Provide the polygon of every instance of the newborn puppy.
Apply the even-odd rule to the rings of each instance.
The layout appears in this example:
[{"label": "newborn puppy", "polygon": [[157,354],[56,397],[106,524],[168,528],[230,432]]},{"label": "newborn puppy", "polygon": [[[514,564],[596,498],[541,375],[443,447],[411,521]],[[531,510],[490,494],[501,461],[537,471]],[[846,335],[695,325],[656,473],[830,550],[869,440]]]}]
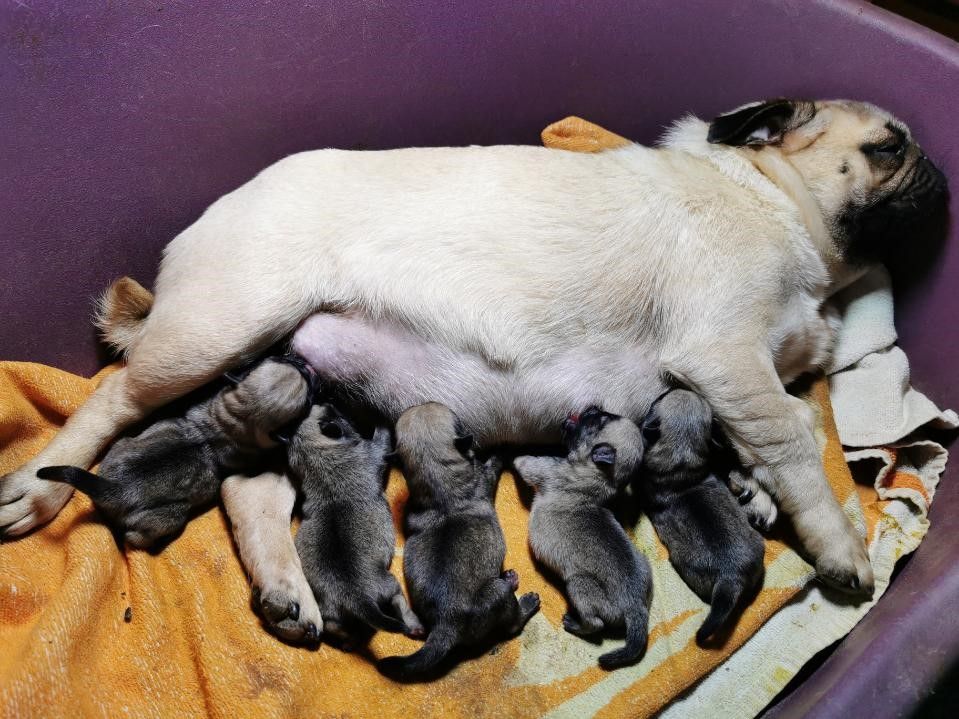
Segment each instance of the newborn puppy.
[{"label": "newborn puppy", "polygon": [[692,391],[677,389],[664,394],[653,406],[643,423],[643,433],[646,444],[644,470],[638,484],[638,493],[660,539],[668,550],[671,562],[684,581],[702,600],[711,604],[710,612],[697,633],[697,641],[703,643],[725,626],[742,598],[760,583],[763,573],[764,544],[761,535],[750,526],[745,513],[726,486],[711,472],[712,414],[707,403]]},{"label": "newborn puppy", "polygon": [[270,435],[304,415],[312,388],[312,376],[299,359],[274,357],[264,360],[241,380],[190,407],[183,416],[159,420],[134,437],[117,439],[101,462],[98,475],[72,466],[43,467],[38,473],[41,478],[66,482],[88,495],[109,524],[119,530],[130,547],[149,548],[181,532],[193,508],[215,502],[222,478],[239,470],[245,470],[263,460],[265,451],[278,445]]},{"label": "newborn puppy", "polygon": [[292,476],[300,481],[304,498],[301,524],[295,542],[304,573],[317,599],[324,621],[324,632],[343,641],[368,631],[368,626],[418,636],[423,634],[422,625],[409,608],[398,582],[389,570],[394,551],[395,541],[391,511],[383,493],[390,439],[387,429],[377,428],[371,440],[363,438],[347,418],[328,403],[313,407],[289,442],[288,461]]},{"label": "newborn puppy", "polygon": [[408,657],[387,657],[378,664],[384,674],[400,680],[424,678],[441,667],[455,646],[481,646],[502,637],[517,635],[540,606],[538,594],[528,593],[517,599],[518,577],[515,571],[502,571],[506,547],[493,502],[500,466],[493,460],[479,463],[472,449],[472,438],[463,432],[455,415],[446,406],[431,402],[405,411],[397,423],[397,453],[403,464],[410,493],[406,517],[407,539],[404,551],[404,571],[414,609],[430,630],[424,646]]},{"label": "newborn puppy", "polygon": [[638,551],[607,506],[639,469],[643,453],[643,440],[639,429],[632,421],[591,407],[580,415],[571,415],[564,424],[564,435],[569,451],[567,458],[519,456],[513,464],[524,481],[536,489],[529,522],[529,541],[534,556],[560,576],[575,614],[567,613],[563,618],[564,629],[580,637],[595,634],[606,628],[625,628],[626,642],[625,647],[599,656],[600,667],[610,669],[635,663],[646,652],[649,608],[651,596],[651,577],[648,561]]}]

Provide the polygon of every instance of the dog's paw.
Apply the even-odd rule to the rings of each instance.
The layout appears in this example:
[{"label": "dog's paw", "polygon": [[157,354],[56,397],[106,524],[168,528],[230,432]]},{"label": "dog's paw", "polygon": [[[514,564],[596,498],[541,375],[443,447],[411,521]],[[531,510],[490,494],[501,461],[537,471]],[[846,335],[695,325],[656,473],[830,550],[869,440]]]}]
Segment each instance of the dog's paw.
[{"label": "dog's paw", "polygon": [[774,524],[778,516],[778,509],[772,498],[760,485],[757,480],[750,475],[738,472],[731,472],[729,482],[729,488],[744,508],[748,519],[751,525],[761,532],[768,532]]},{"label": "dog's paw", "polygon": [[874,573],[863,542],[850,526],[850,536],[843,539],[837,537],[835,541],[825,543],[815,562],[817,574],[822,581],[833,588],[852,594],[868,597],[872,596],[874,589]]},{"label": "dog's paw", "polygon": [[253,604],[269,630],[287,642],[299,644],[314,644],[319,642],[323,626],[323,622],[319,608],[311,592],[307,592],[282,582],[278,584],[262,588],[253,587]]},{"label": "dog's paw", "polygon": [[24,467],[0,478],[0,537],[13,537],[21,535],[53,519],[71,497],[73,489],[70,485],[58,482],[39,479],[35,473],[35,469]]},{"label": "dog's paw", "polygon": [[518,590],[519,584],[519,579],[518,574],[515,570],[511,569],[501,573],[501,578],[506,581],[514,592]]}]

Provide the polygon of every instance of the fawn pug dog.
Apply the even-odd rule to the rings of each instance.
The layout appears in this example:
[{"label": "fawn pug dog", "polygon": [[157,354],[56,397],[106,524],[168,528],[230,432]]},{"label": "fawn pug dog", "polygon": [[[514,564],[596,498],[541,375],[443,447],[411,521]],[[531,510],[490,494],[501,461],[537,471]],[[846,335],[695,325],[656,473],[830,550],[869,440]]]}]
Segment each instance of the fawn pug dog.
[{"label": "fawn pug dog", "polygon": [[539,596],[531,592],[517,599],[518,577],[514,570],[503,571],[506,544],[493,504],[500,466],[494,458],[481,463],[474,454],[472,438],[464,433],[455,415],[445,406],[431,402],[406,411],[397,422],[397,454],[403,465],[410,493],[406,516],[407,538],[404,550],[404,572],[413,607],[428,629],[426,643],[413,655],[388,657],[380,661],[379,668],[385,675],[402,680],[427,678],[443,667],[456,647],[475,647],[518,634],[540,606]]},{"label": "fawn pug dog", "polygon": [[[151,304],[124,283],[108,296],[106,316],[126,306],[108,338],[128,355],[126,367],[108,378],[41,453],[0,482],[0,526],[6,536],[20,535],[56,515],[72,489],[38,478],[37,469],[51,464],[87,466],[124,427],[289,334],[322,376],[351,387],[393,420],[408,406],[435,399],[451,407],[482,443],[552,439],[569,406],[597,405],[639,421],[671,375],[706,398],[745,463],[765,469],[759,476],[792,524],[822,578],[847,590],[871,592],[874,580],[864,543],[829,490],[812,434],[796,413],[783,384],[822,363],[830,354],[832,332],[821,308],[826,297],[912,232],[897,233],[944,204],[945,180],[902,123],[881,109],[862,102],[773,100],[739,108],[708,123],[690,116],[676,123],[657,148],[632,145],[589,155],[520,146],[410,149],[379,152],[313,151],[287,157],[214,204],[166,247]],[[393,357],[375,341],[356,344],[381,336],[407,350]]]},{"label": "fawn pug dog", "polygon": [[640,469],[644,446],[640,429],[632,421],[591,407],[581,414],[570,416],[564,424],[568,453],[565,458],[524,456],[514,459],[514,467],[524,481],[536,490],[529,521],[529,542],[534,556],[562,578],[573,611],[563,616],[563,627],[571,633],[586,637],[611,628],[625,629],[626,643],[624,647],[601,655],[598,662],[603,668],[610,669],[635,663],[645,654],[648,636],[648,612],[652,586],[649,562],[638,551],[614,516],[609,506]]},{"label": "fawn pug dog", "polygon": [[667,549],[671,563],[688,586],[712,607],[696,635],[698,642],[704,643],[729,625],[736,609],[760,584],[763,573],[764,542],[761,535],[750,525],[745,512],[722,481],[714,473],[715,458],[712,413],[704,400],[688,390],[674,389],[658,399],[643,422],[642,433],[646,447],[642,473],[636,480],[637,493],[660,539]]},{"label": "fawn pug dog", "polygon": [[332,405],[326,403],[314,406],[289,441],[287,456],[291,475],[299,481],[303,495],[302,520],[295,543],[305,575],[316,597],[324,620],[323,629],[326,634],[347,643],[368,637],[370,627],[417,636],[423,635],[422,625],[409,608],[398,582],[388,569],[394,556],[395,540],[392,516],[384,491],[391,440],[387,429],[378,426],[370,439],[363,437],[350,421]]}]

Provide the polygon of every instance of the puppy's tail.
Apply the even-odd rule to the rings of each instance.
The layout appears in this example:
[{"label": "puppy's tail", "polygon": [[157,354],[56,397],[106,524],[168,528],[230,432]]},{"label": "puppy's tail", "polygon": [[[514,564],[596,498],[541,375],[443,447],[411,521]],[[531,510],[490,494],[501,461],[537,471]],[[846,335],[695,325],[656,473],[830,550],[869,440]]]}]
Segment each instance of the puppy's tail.
[{"label": "puppy's tail", "polygon": [[721,577],[714,586],[711,601],[711,608],[706,618],[696,634],[697,643],[702,644],[715,635],[726,623],[739,602],[743,587],[735,578]]},{"label": "puppy's tail", "polygon": [[598,660],[600,666],[604,669],[612,669],[633,664],[640,660],[645,653],[648,640],[648,611],[644,604],[640,604],[626,615],[626,641],[624,647],[601,655]]},{"label": "puppy's tail", "polygon": [[357,607],[356,612],[357,617],[374,628],[393,633],[406,633],[408,629],[403,621],[387,614],[383,611],[376,602],[368,598],[364,598]]},{"label": "puppy's tail", "polygon": [[456,644],[456,633],[451,627],[440,625],[433,628],[430,632],[423,646],[416,652],[408,656],[393,656],[382,659],[378,663],[378,669],[385,675],[395,680],[405,681],[423,678],[442,664]]},{"label": "puppy's tail", "polygon": [[94,500],[102,498],[105,483],[100,477],[90,472],[74,466],[48,466],[38,469],[37,476],[42,479],[66,483],[86,494]]},{"label": "puppy's tail", "polygon": [[130,277],[122,277],[113,283],[109,287],[98,300],[94,321],[105,341],[119,353],[126,355],[137,342],[142,332],[144,322],[153,305],[154,298],[152,294]]}]

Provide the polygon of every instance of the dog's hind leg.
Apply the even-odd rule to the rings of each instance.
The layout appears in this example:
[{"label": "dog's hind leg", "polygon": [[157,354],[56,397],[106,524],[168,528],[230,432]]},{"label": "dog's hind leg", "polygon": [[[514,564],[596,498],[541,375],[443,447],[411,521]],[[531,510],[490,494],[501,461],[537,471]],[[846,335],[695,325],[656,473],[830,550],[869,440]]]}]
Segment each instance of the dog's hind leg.
[{"label": "dog's hind leg", "polygon": [[[36,471],[46,465],[69,465],[87,468],[118,433],[159,407],[205,384],[253,352],[262,349],[291,331],[306,312],[296,305],[295,292],[290,291],[292,297],[245,307],[239,312],[222,298],[199,309],[184,304],[180,295],[162,306],[160,297],[146,320],[137,342],[130,352],[127,366],[106,378],[81,408],[69,418],[64,427],[38,455],[24,466],[0,479],[0,536],[16,536],[52,519],[67,501],[72,491],[68,485],[37,478]],[[193,289],[198,294],[216,289],[202,287]]]},{"label": "dog's hind leg", "polygon": [[583,575],[575,575],[567,580],[566,591],[570,603],[578,616],[578,620],[568,611],[563,617],[563,626],[566,631],[578,636],[589,636],[602,630],[605,625],[595,609],[599,602],[606,602],[605,593],[600,585],[591,577]]},{"label": "dog's hind leg", "polygon": [[222,483],[221,494],[241,559],[254,587],[254,603],[267,626],[276,634],[290,642],[317,642],[323,625],[320,610],[305,576],[291,534],[290,523],[297,492],[286,476],[267,472],[255,477],[236,475],[228,478]]}]

